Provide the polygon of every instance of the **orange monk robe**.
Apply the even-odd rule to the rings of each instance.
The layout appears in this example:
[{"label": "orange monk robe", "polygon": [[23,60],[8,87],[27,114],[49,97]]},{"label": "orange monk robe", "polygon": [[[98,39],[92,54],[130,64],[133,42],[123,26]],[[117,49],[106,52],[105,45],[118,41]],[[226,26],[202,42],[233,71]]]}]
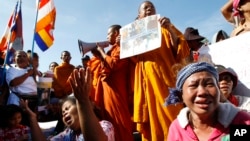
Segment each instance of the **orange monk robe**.
[{"label": "orange monk robe", "polygon": [[120,59],[120,46],[114,45],[107,53],[107,55],[104,60],[103,64],[102,73],[98,80],[98,85],[96,91],[96,101],[97,105],[104,109],[104,115],[103,113],[104,119],[109,121],[114,125],[115,131],[115,140],[120,141],[133,141],[132,130],[132,121],[128,106],[128,96],[129,88],[128,90],[129,84],[128,71],[129,73],[128,66],[128,59]]},{"label": "orange monk robe", "polygon": [[178,48],[177,53],[173,54],[172,46],[170,40],[170,34],[167,29],[161,28],[162,36],[162,40],[161,47],[157,49],[137,56],[137,60],[135,72],[134,101],[134,122],[136,122],[137,130],[143,135],[141,140],[160,141],[166,141],[167,139],[168,129],[171,123],[177,116],[180,110],[183,106],[182,104],[170,106],[164,106],[164,99],[169,95],[168,91],[169,87],[175,87],[175,80],[173,76],[174,73],[171,67],[176,63],[180,62],[184,58],[189,57],[189,49],[187,44],[181,32],[174,28],[175,31],[179,39],[178,44]]},{"label": "orange monk robe", "polygon": [[68,79],[71,74],[73,71],[75,67],[72,65],[67,63],[63,63],[61,64],[55,68],[54,73],[54,79],[52,83],[52,87],[53,87],[55,93],[55,97],[60,98],[62,98],[72,93],[72,89],[71,87]]},{"label": "orange monk robe", "polygon": [[93,86],[91,90],[90,99],[94,101],[95,97],[95,93],[97,85],[97,83],[101,70],[101,63],[100,59],[96,58],[98,57],[93,56],[89,61],[87,65],[88,65],[88,68],[89,66],[92,74],[92,80],[93,78],[92,84]]},{"label": "orange monk robe", "polygon": [[[129,60],[129,68],[128,66],[129,74],[127,76],[129,79],[129,89],[128,87],[129,92],[128,95],[129,93],[128,97],[129,109],[132,121],[133,121],[133,117],[134,103],[134,82],[135,76],[134,78],[135,74],[135,63],[130,57]],[[136,125],[134,121],[132,127],[134,132],[135,130],[136,132]]]},{"label": "orange monk robe", "polygon": [[[133,110],[134,106],[133,108],[134,104],[133,105],[134,101],[134,81],[135,77],[134,79],[135,71],[135,63],[130,57],[129,60],[129,64],[128,68],[129,72],[127,76],[128,79],[129,77],[129,83],[128,81],[129,85],[128,89],[129,91],[128,100],[129,104],[129,108],[131,116],[133,116],[133,112],[134,108]],[[135,130],[135,127],[132,128]],[[133,126],[135,126],[134,124]]]}]

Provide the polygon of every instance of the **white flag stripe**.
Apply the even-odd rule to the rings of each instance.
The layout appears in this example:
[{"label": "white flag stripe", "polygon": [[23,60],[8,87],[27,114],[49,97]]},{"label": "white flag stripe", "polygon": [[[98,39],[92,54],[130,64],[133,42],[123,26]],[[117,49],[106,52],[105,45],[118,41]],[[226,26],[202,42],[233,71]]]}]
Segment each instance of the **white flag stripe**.
[{"label": "white flag stripe", "polygon": [[49,14],[55,9],[53,1],[51,1],[49,2],[40,9],[39,8],[38,18],[37,16],[37,21],[39,21],[43,18]]}]

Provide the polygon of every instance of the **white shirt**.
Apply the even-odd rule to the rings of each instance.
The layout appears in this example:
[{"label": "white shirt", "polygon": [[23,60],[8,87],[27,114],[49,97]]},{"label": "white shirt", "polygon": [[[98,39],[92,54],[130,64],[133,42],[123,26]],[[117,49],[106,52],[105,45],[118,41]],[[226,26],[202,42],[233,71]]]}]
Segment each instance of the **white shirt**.
[{"label": "white shirt", "polygon": [[27,72],[29,68],[23,69],[24,68],[14,67],[10,67],[6,72],[6,79],[7,83],[9,86],[11,92],[9,97],[7,103],[8,104],[14,104],[19,105],[19,99],[15,94],[11,93],[14,92],[21,94],[28,94],[32,95],[37,94],[37,84],[32,76],[29,76],[24,82],[17,86],[12,87],[9,85],[11,81],[15,78],[23,75]]}]

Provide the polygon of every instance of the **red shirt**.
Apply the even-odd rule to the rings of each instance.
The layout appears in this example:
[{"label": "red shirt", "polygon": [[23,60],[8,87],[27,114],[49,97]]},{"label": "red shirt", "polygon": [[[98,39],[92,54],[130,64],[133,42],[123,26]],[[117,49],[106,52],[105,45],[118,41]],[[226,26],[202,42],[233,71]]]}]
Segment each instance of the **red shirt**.
[{"label": "red shirt", "polygon": [[237,99],[234,95],[230,94],[230,97],[229,95],[228,99],[231,103],[237,107],[239,106],[239,103]]},{"label": "red shirt", "polygon": [[0,141],[17,141],[25,135],[28,135],[29,133],[29,127],[22,125],[18,125],[18,126],[14,128],[10,128],[0,129]]}]

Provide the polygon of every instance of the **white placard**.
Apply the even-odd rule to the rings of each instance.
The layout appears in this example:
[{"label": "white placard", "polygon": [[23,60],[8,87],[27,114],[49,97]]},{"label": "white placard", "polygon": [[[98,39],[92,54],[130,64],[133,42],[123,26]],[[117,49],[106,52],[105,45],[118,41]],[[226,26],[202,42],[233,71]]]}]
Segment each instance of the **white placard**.
[{"label": "white placard", "polygon": [[204,48],[199,51],[202,57],[203,56],[211,57],[212,62],[215,64],[219,64],[231,69],[238,75],[239,82],[238,80],[238,85],[234,91],[235,94],[239,95],[250,96],[250,31],[235,37],[232,37],[223,41],[210,45],[208,48],[204,49]]},{"label": "white placard", "polygon": [[147,52],[155,49],[160,47],[161,45],[161,27],[159,22],[158,21],[158,20],[160,16],[158,13],[158,15],[154,15],[143,18],[144,19],[137,20],[127,25],[120,29],[121,38],[120,43],[121,47],[120,52],[120,58],[124,58],[129,57]]}]

